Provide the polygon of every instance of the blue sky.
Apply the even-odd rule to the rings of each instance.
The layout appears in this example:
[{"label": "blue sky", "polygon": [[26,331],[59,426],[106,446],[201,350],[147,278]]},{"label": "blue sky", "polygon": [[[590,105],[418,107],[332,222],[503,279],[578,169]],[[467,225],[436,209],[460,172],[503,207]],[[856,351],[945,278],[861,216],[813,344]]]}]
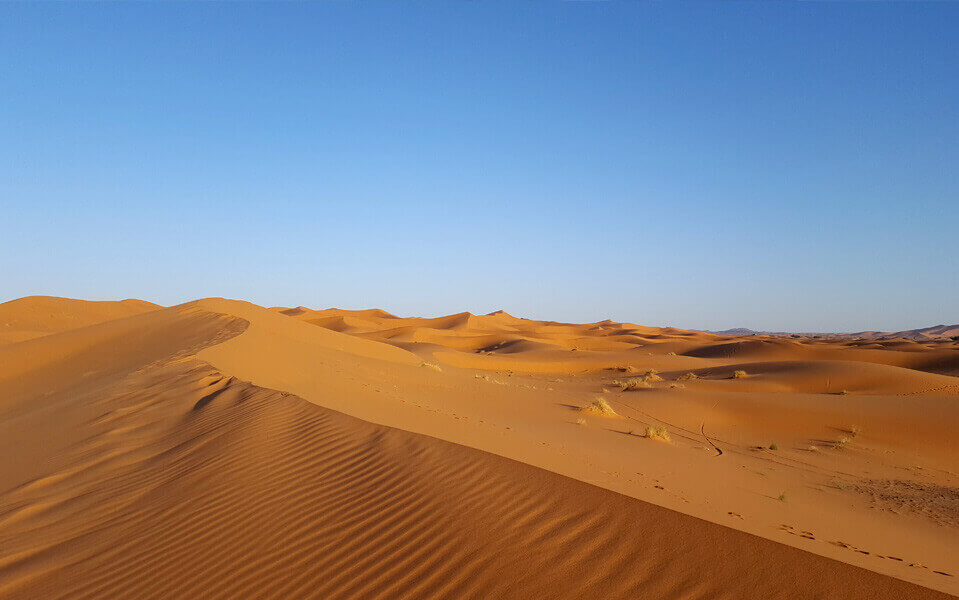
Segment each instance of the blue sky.
[{"label": "blue sky", "polygon": [[406,316],[504,309],[521,316],[583,321],[611,318],[653,325],[819,331],[911,328],[959,320],[959,3],[310,3],[53,3],[0,3],[0,301],[34,293],[100,299],[136,297],[169,304],[212,295],[246,299],[265,305],[380,307]]}]

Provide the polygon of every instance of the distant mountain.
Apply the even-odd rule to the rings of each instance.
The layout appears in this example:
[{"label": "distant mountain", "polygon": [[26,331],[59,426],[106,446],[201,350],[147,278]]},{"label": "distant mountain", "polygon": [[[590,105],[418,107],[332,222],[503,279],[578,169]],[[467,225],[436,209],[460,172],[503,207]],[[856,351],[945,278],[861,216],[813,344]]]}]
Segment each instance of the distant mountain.
[{"label": "distant mountain", "polygon": [[852,333],[819,332],[815,333],[803,332],[768,331],[758,331],[740,327],[723,330],[705,330],[706,332],[721,335],[741,335],[808,336],[855,338],[870,339],[887,339],[900,338],[918,340],[949,338],[959,337],[959,324],[949,325],[942,324],[929,327],[895,332],[871,331],[863,331]]},{"label": "distant mountain", "polygon": [[767,333],[765,332],[759,332],[746,328],[733,328],[729,329],[716,331],[712,330],[705,331],[708,333],[712,333],[722,335],[755,335],[761,333]]}]

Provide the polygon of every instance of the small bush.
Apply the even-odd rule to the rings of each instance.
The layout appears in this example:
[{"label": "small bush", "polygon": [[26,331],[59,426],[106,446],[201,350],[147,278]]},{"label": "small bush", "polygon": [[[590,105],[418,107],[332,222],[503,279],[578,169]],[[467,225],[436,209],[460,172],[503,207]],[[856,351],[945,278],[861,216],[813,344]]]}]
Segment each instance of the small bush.
[{"label": "small bush", "polygon": [[677,376],[677,381],[684,381],[695,380],[699,378],[697,374],[692,372],[688,372],[678,377]]},{"label": "small bush", "polygon": [[657,382],[664,381],[662,377],[658,375],[658,371],[654,369],[649,369],[644,373],[643,379],[647,382]]},{"label": "small bush", "polygon": [[590,404],[580,409],[584,413],[598,416],[609,417],[619,417],[619,415],[604,398],[598,397]]},{"label": "small bush", "polygon": [[783,492],[778,496],[778,500],[783,501],[783,503],[786,499],[786,496],[784,492]]},{"label": "small bush", "polygon": [[733,375],[734,380],[735,379],[739,379],[748,377],[748,375],[746,371],[742,370],[736,370]]},{"label": "small bush", "polygon": [[775,443],[773,443],[769,445],[769,449],[772,450],[778,450],[778,445]]},{"label": "small bush", "polygon": [[645,379],[639,378],[632,378],[620,383],[621,389],[623,391],[627,391],[650,387],[650,385]]},{"label": "small bush", "polygon": [[646,428],[644,437],[669,442],[671,438],[668,430],[664,427],[651,425]]}]

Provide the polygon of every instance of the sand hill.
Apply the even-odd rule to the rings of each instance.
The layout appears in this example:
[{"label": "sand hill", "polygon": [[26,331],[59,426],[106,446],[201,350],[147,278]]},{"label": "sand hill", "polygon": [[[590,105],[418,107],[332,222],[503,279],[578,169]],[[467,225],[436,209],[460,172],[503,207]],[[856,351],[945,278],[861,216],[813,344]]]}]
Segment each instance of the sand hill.
[{"label": "sand hill", "polygon": [[574,324],[522,319],[504,313],[405,319],[380,311],[267,307],[213,298],[167,308],[131,301],[106,305],[29,297],[0,306],[0,323],[15,333],[0,350],[0,598],[871,598],[944,598],[959,593],[959,445],[953,431],[959,415],[959,345],[948,337],[929,341],[740,337],[612,322]]},{"label": "sand hill", "polygon": [[45,296],[31,296],[0,304],[0,345],[17,342],[67,330],[74,329],[158,309],[161,307],[149,302],[131,299],[120,301],[87,301]]}]

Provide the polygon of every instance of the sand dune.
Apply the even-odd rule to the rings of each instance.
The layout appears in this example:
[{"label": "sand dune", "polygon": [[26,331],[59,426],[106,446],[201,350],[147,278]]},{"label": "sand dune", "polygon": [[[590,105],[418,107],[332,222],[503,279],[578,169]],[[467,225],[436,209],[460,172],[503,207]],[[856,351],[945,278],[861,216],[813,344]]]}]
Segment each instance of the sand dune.
[{"label": "sand dune", "polygon": [[0,304],[0,345],[18,342],[54,333],[82,327],[158,309],[157,305],[140,300],[106,301],[87,301],[44,296],[31,296]]},{"label": "sand dune", "polygon": [[[953,346],[913,352],[801,340],[764,342],[606,321],[583,325],[521,320],[504,312],[408,320],[383,312],[264,308],[242,302],[209,299],[69,328],[0,348],[0,598],[236,597],[385,598],[934,598],[959,591],[959,491],[955,378],[915,366],[952,369]],[[621,418],[590,416],[577,410],[601,394]],[[646,387],[624,392],[612,382],[641,377],[650,367],[660,372]],[[669,443],[641,437],[650,423],[669,429]],[[31,298],[17,308],[29,314]]]}]

